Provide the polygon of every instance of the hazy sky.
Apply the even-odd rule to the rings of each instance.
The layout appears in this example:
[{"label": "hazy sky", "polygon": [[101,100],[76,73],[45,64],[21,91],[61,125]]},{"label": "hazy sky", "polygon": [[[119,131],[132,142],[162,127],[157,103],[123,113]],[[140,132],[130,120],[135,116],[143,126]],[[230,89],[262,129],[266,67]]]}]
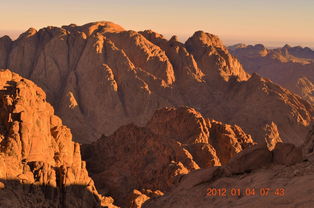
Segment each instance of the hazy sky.
[{"label": "hazy sky", "polygon": [[247,43],[263,43],[268,46],[276,46],[288,43],[292,45],[298,45],[314,47],[314,0],[194,0],[160,0],[156,1],[142,0],[42,0],[17,0],[1,1],[0,6],[0,36],[7,34],[15,35],[32,27],[39,29],[49,25],[56,26],[60,26],[72,23],[83,24],[94,21],[106,20],[114,22],[127,29],[138,30],[151,29],[168,37],[173,34],[178,35],[181,40],[185,40],[188,36],[192,35],[194,31],[201,30],[216,34],[227,44],[242,42]]}]

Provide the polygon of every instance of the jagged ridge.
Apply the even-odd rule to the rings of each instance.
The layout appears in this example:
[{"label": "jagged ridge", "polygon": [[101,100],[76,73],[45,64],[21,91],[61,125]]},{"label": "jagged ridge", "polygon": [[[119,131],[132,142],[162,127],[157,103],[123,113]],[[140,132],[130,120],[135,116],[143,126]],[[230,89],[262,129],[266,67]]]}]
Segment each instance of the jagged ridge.
[{"label": "jagged ridge", "polygon": [[269,81],[255,75],[251,77],[244,71],[239,61],[232,56],[220,41],[218,37],[201,31],[196,32],[186,43],[181,43],[174,37],[168,41],[158,34],[152,31],[137,32],[124,30],[119,26],[105,22],[99,22],[80,26],[71,25],[60,28],[52,27],[44,28],[38,31],[30,30],[23,34],[15,41],[11,41],[7,36],[0,39],[0,67],[9,68],[34,81],[46,91],[48,99],[56,109],[57,114],[63,119],[64,123],[73,129],[74,138],[81,142],[89,142],[99,138],[103,134],[109,135],[120,126],[130,123],[144,126],[156,109],[169,106],[190,106],[195,108],[207,117],[233,124],[238,124],[260,142],[264,141],[267,127],[273,123],[277,125],[281,138],[285,141],[300,143],[307,130],[313,115],[313,107],[295,95]]},{"label": "jagged ridge", "polygon": [[310,48],[294,47],[287,45],[281,48],[273,49],[267,49],[264,45],[258,44],[254,46],[237,45],[229,47],[232,54],[238,58],[244,66],[247,71],[251,73],[256,72],[268,78],[301,96],[312,104],[314,104],[314,52]]},{"label": "jagged ridge", "polygon": [[146,200],[151,197],[157,196],[169,191],[180,181],[182,176],[193,170],[210,167],[224,165],[239,152],[255,144],[251,136],[246,134],[240,127],[226,124],[205,118],[193,108],[182,107],[180,108],[166,108],[156,111],[151,119],[145,127],[138,127],[132,124],[121,127],[112,135],[108,137],[104,136],[92,144],[87,144],[82,146],[82,151],[83,159],[87,161],[87,167],[99,191],[104,194],[113,196],[121,207],[140,207],[140,203],[137,203],[138,195],[146,194]]},{"label": "jagged ridge", "polygon": [[[269,207],[313,207],[313,201],[314,159],[313,155],[314,139],[313,135],[314,125],[305,142],[303,148],[294,146],[293,144],[282,143],[278,143],[273,151],[269,151],[265,145],[256,145],[241,152],[227,163],[226,166],[203,169],[194,171],[184,176],[179,184],[170,192],[164,195],[145,201],[142,207],[147,208],[164,207],[162,208],[181,207],[196,207],[200,208],[215,207],[230,207],[230,205],[238,207],[258,207],[256,208]],[[215,192],[210,190],[216,189]],[[141,199],[145,199],[143,195]]]}]

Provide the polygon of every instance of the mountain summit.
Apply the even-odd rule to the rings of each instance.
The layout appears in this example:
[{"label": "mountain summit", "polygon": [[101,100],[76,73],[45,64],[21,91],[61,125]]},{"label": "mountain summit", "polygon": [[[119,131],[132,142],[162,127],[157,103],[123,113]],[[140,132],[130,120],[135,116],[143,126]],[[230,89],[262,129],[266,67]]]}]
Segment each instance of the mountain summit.
[{"label": "mountain summit", "polygon": [[24,33],[15,41],[10,40],[7,36],[0,38],[0,68],[8,68],[33,81],[46,91],[48,101],[56,108],[56,114],[60,116],[65,124],[73,130],[74,139],[79,142],[88,143],[99,138],[104,134],[109,135],[121,126],[131,122],[143,127],[151,117],[155,110],[164,107],[190,106],[201,112],[204,116],[227,123],[239,125],[259,142],[265,142],[271,125],[277,128],[282,139],[293,143],[300,144],[309,127],[313,114],[313,107],[296,95],[264,78],[246,73],[238,60],[232,56],[217,36],[201,31],[196,32],[183,44],[174,37],[168,40],[161,35],[150,30],[138,32],[127,30],[113,23],[107,22],[97,22],[79,26],[72,24],[68,26],[43,28],[38,31],[31,29]]}]

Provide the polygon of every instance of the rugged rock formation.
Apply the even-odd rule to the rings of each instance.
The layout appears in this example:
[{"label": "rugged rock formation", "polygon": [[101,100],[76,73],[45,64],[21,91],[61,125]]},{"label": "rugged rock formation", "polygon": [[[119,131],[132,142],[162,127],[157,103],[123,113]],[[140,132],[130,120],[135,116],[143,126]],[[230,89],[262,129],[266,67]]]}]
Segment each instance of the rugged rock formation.
[{"label": "rugged rock formation", "polygon": [[314,193],[313,187],[314,175],[314,165],[313,161],[302,159],[307,155],[309,146],[313,151],[313,130],[310,134],[303,147],[303,152],[305,151],[306,155],[302,155],[302,149],[291,144],[282,143],[278,143],[273,151],[269,151],[266,145],[256,145],[243,151],[229,161],[225,166],[202,169],[193,171],[183,177],[178,185],[169,193],[146,200],[142,205],[143,208],[154,208],[161,207],[165,208],[186,207],[192,208],[225,207],[255,207],[259,208],[266,207],[297,207],[308,208],[313,207],[314,202],[312,197]]},{"label": "rugged rock formation", "polygon": [[275,147],[277,143],[282,142],[282,139],[280,137],[280,133],[279,135],[278,129],[276,124],[272,122],[271,124],[266,124],[265,129],[266,132],[265,141],[267,145],[269,150],[273,150]]},{"label": "rugged rock formation", "polygon": [[268,78],[286,88],[301,96],[312,104],[314,104],[314,52],[310,48],[294,47],[287,45],[281,48],[273,49],[268,49],[259,43],[258,45],[252,46],[238,45],[229,47],[232,54],[236,56],[244,66],[245,69],[250,73],[256,72],[263,76]]},{"label": "rugged rock formation", "polygon": [[0,187],[0,207],[100,207],[100,204],[114,207],[112,198],[100,196],[95,188],[93,180],[89,177],[86,168],[86,163],[81,160],[80,145],[72,141],[72,136],[70,131],[67,127],[63,125],[61,119],[54,115],[54,111],[52,106],[46,102],[46,96],[44,92],[32,82],[8,70],[0,71]]},{"label": "rugged rock formation", "polygon": [[217,166],[224,164],[239,152],[254,144],[253,140],[249,135],[245,134],[241,128],[237,126],[233,126],[203,118],[201,114],[191,108],[182,107],[180,108],[166,108],[156,111],[151,119],[145,127],[138,127],[134,125],[129,125],[121,127],[112,135],[108,137],[104,136],[95,142],[89,145],[83,145],[83,157],[87,162],[87,167],[95,183],[98,190],[103,193],[112,195],[122,207],[127,207],[138,206],[146,200],[155,195],[159,195],[170,190],[181,179],[179,178],[195,169]]},{"label": "rugged rock formation", "polygon": [[314,59],[314,51],[308,47],[299,47],[301,46],[291,47],[290,45],[286,44],[281,50],[287,51],[287,53],[288,53],[292,56],[304,59]]},{"label": "rugged rock formation", "polygon": [[305,141],[303,145],[303,154],[305,158],[306,159],[311,160],[313,163],[314,159],[314,125],[313,125],[311,130],[307,136]]},{"label": "rugged rock formation", "polygon": [[[312,104],[314,104],[314,87],[313,78],[311,82],[309,78],[302,76],[297,80],[295,89],[291,88],[293,92],[294,91],[298,94],[302,96],[304,99],[308,101]],[[314,64],[312,66],[314,69]]]},{"label": "rugged rock formation", "polygon": [[169,40],[164,39],[161,35],[151,31],[138,32],[125,30],[116,24],[105,22],[97,22],[81,26],[71,25],[60,28],[52,27],[43,28],[38,31],[30,29],[20,36],[17,40],[13,41],[6,37],[0,38],[0,65],[5,68],[10,68],[21,75],[34,81],[46,91],[48,100],[56,108],[56,114],[60,116],[65,124],[73,130],[74,138],[81,142],[87,143],[99,138],[102,134],[109,135],[119,127],[131,123],[141,126],[145,126],[155,110],[164,107],[190,106],[196,109],[206,116],[224,122],[238,125],[260,142],[265,142],[266,132],[265,126],[273,122],[277,125],[281,140],[299,144],[306,133],[313,115],[313,107],[295,95],[265,79],[255,75],[251,77],[244,71],[239,61],[232,56],[216,36],[200,31],[193,34],[186,43],[180,43],[175,36]]}]

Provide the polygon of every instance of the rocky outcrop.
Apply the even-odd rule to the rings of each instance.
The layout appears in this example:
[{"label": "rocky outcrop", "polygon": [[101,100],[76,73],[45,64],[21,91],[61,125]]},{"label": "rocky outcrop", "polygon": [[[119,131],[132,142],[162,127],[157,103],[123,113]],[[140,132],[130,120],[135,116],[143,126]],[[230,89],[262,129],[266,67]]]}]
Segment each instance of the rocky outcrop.
[{"label": "rocky outcrop", "polygon": [[227,81],[231,78],[234,77],[241,81],[248,80],[249,76],[243,69],[241,65],[228,51],[217,36],[207,33],[200,31],[196,31],[193,36],[189,38],[185,44],[187,49],[194,57],[198,65],[201,69],[206,75],[207,80],[210,82],[216,82],[220,79]]},{"label": "rocky outcrop", "polygon": [[[313,104],[314,102],[314,86],[313,79],[310,79],[313,81],[309,81],[311,80],[305,76],[299,77],[296,83],[296,87],[293,89],[292,90],[296,92],[296,93],[300,95],[306,100]],[[314,68],[314,65],[313,66]]]},{"label": "rocky outcrop", "polygon": [[117,199],[117,203],[123,207],[140,207],[140,204],[150,198],[168,191],[179,181],[182,176],[196,169],[223,165],[232,157],[243,150],[254,144],[251,136],[244,133],[241,127],[225,124],[205,118],[193,108],[182,107],[180,108],[164,108],[155,112],[151,119],[145,127],[138,127],[134,125],[129,125],[121,127],[112,135],[108,137],[104,136],[100,139],[93,143],[88,145],[83,145],[83,159],[87,161],[87,166],[88,170],[95,182],[97,188],[101,193],[108,194]]},{"label": "rocky outcrop", "polygon": [[304,158],[309,160],[314,161],[314,126],[313,124],[312,128],[308,134],[303,145],[303,152]]},{"label": "rocky outcrop", "polygon": [[265,137],[265,141],[267,145],[269,150],[273,150],[275,147],[277,143],[282,142],[282,138],[281,140],[277,125],[273,122],[270,123],[272,124],[266,124],[265,129],[266,133]]},{"label": "rocky outcrop", "polygon": [[[301,147],[297,147],[292,144],[278,143],[273,151],[269,151],[266,145],[256,145],[246,149],[230,160],[225,166],[208,168],[192,171],[183,177],[178,185],[171,192],[146,200],[141,207],[146,208],[164,207],[162,208],[181,207],[197,208],[220,207],[230,207],[230,205],[237,207],[256,207],[260,208],[265,207],[313,207],[314,203],[312,197],[314,193],[313,189],[314,171],[314,165],[313,161],[301,159],[303,156]],[[303,147],[303,151],[307,152],[307,145],[311,139],[308,136]],[[311,131],[309,135],[314,134]]]},{"label": "rocky outcrop", "polygon": [[139,126],[145,126],[155,111],[163,107],[191,106],[207,117],[227,123],[238,125],[253,136],[258,142],[264,142],[267,132],[265,125],[274,123],[278,128],[282,140],[297,144],[301,142],[309,127],[313,114],[313,107],[306,103],[297,96],[265,79],[255,75],[249,76],[243,69],[238,60],[233,57],[223,45],[217,36],[200,31],[195,32],[186,43],[179,42],[175,36],[168,40],[153,31],[138,32],[125,30],[116,24],[108,22],[96,22],[81,26],[71,25],[60,28],[54,27],[48,27],[38,30],[30,29],[13,42],[6,37],[0,38],[0,66],[9,68],[23,76],[32,80],[41,87],[47,94],[47,100],[56,108],[56,114],[60,116],[65,124],[71,128],[75,139],[80,142],[88,143],[98,138],[103,134],[108,136],[121,126],[133,123]]},{"label": "rocky outcrop", "polygon": [[284,47],[275,49],[268,49],[260,44],[254,46],[250,45],[249,46],[241,45],[229,47],[232,54],[238,58],[246,70],[250,73],[256,72],[263,76],[268,78],[286,88],[301,96],[312,104],[314,104],[314,55],[314,51],[309,48],[293,47],[286,45]]},{"label": "rocky outcrop", "polygon": [[44,92],[32,82],[8,70],[0,71],[0,181],[1,186],[0,193],[0,203],[1,207],[99,207],[103,205],[114,207],[112,198],[100,196],[95,188],[93,180],[89,177],[86,168],[86,164],[81,158],[80,149],[80,145],[72,141],[72,137],[70,129],[63,125],[61,119],[54,115],[54,111],[52,106],[46,102],[46,96]]}]

